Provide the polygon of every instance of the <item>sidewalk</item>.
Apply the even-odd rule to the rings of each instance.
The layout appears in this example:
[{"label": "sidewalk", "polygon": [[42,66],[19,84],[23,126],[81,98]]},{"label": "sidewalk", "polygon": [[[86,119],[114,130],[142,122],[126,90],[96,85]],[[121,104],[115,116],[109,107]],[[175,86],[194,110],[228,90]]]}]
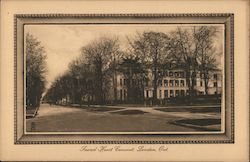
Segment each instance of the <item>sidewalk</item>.
[{"label": "sidewalk", "polygon": [[[108,108],[121,108],[125,109],[124,108],[128,109],[133,108],[150,108],[157,109],[155,108],[159,109],[172,108],[205,108],[209,107],[207,108],[216,107],[221,107],[221,105],[191,105],[193,106],[187,105],[188,106],[183,105],[173,106],[174,105],[164,106],[130,106],[132,105],[128,106],[124,105],[125,106],[121,105],[81,105],[81,107],[87,107],[85,108],[91,107],[98,108],[102,107],[103,108],[107,107]],[[76,107],[80,107],[80,104],[72,104],[71,106]],[[62,106],[69,106],[71,105],[59,105]]]}]

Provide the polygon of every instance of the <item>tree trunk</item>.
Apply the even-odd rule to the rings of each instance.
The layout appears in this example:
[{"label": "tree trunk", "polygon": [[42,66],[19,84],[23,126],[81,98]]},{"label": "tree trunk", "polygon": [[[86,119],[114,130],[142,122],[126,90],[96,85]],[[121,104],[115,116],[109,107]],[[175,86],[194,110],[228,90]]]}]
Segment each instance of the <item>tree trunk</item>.
[{"label": "tree trunk", "polygon": [[115,104],[117,101],[117,82],[116,71],[114,71],[113,82],[113,87],[114,99]]},{"label": "tree trunk", "polygon": [[157,100],[157,82],[158,78],[156,65],[154,68],[154,72],[153,87],[153,104],[156,104]]},{"label": "tree trunk", "polygon": [[153,84],[153,104],[156,104],[157,100],[157,90],[158,84],[157,86],[158,78],[158,52],[157,48],[155,48],[155,52],[153,62],[153,72],[154,76],[153,79],[154,77]]},{"label": "tree trunk", "polygon": [[[153,104],[156,104],[157,100],[157,80],[154,80],[154,84],[153,93]],[[156,83],[155,84],[155,82],[156,82]]]},{"label": "tree trunk", "polygon": [[188,95],[191,96],[191,88],[190,75],[190,70],[188,69],[185,70],[186,76],[185,74],[186,78],[186,83],[188,87],[189,93]]},{"label": "tree trunk", "polygon": [[103,96],[104,98],[103,89],[103,78],[102,67],[102,63],[100,60],[98,63],[97,61],[96,68],[96,84],[95,91],[96,101],[98,104],[102,104],[103,102]]},{"label": "tree trunk", "polygon": [[208,75],[205,71],[204,73],[204,77],[205,89],[205,93],[207,96],[208,92]]},{"label": "tree trunk", "polygon": [[[196,95],[195,92],[195,88],[194,90],[195,84],[194,84],[196,81],[196,71],[194,70],[191,75],[191,79],[192,81],[190,91],[191,89],[191,96],[195,96]],[[196,82],[196,84],[197,84],[197,83]]]},{"label": "tree trunk", "polygon": [[144,93],[145,88],[144,84],[146,79],[143,75],[141,84],[142,90],[141,95],[144,103],[145,101],[145,93],[144,95],[145,91]]},{"label": "tree trunk", "polygon": [[131,86],[132,79],[129,75],[127,82],[127,99],[130,104],[132,100]]}]

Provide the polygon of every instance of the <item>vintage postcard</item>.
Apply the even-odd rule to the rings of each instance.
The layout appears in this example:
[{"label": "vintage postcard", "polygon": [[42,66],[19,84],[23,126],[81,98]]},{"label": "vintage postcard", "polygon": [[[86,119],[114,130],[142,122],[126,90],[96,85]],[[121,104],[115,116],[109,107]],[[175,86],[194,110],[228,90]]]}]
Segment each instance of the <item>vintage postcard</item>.
[{"label": "vintage postcard", "polygon": [[[190,160],[222,161],[227,160],[222,152],[222,159],[215,159],[223,146],[227,146],[226,150],[238,146],[240,141],[248,142],[248,138],[239,135],[240,130],[247,132],[244,121],[239,125],[239,119],[245,119],[244,115],[239,116],[239,113],[246,114],[246,105],[239,106],[239,96],[243,100],[247,95],[242,92],[250,87],[236,88],[248,84],[243,81],[239,82],[240,77],[247,77],[239,69],[239,49],[246,53],[245,49],[239,40],[239,21],[243,21],[237,15],[242,12],[226,10],[222,12],[176,12],[172,11],[155,13],[133,12],[122,13],[88,12],[51,13],[47,12],[12,12],[12,24],[11,46],[3,45],[12,52],[12,90],[13,97],[12,108],[12,133],[11,148],[30,146],[35,147],[39,150],[45,145],[48,149],[57,148],[60,153],[62,149],[68,148],[70,152],[77,155],[75,160],[81,160],[81,154],[86,154],[92,157],[83,160],[98,160],[99,154],[105,155],[120,153],[125,156],[129,154],[134,156],[139,154],[146,157],[137,160],[144,160],[148,155],[162,156],[169,154],[168,158],[159,158],[147,157],[151,160],[181,160],[175,155],[185,152],[183,148],[176,149],[181,145],[186,143],[185,148],[192,145],[199,155],[190,158]],[[8,134],[2,133],[1,142]],[[105,159],[122,160],[116,157]],[[52,153],[55,160],[61,160]],[[2,83],[10,84],[5,79]],[[85,6],[85,2],[77,2]],[[245,67],[244,60],[241,65]]]},{"label": "vintage postcard", "polygon": [[[48,134],[69,135],[108,135],[113,136],[122,135],[147,137],[154,138],[151,142],[158,142],[156,135],[163,137],[159,142],[193,142],[197,141],[210,142],[233,142],[233,119],[234,115],[233,94],[233,35],[233,14],[196,14],[174,15],[168,14],[108,15],[16,15],[16,45],[20,47],[16,52],[16,57],[21,66],[16,68],[24,71],[23,76],[17,73],[16,82],[23,82],[23,86],[17,85],[17,91],[22,87],[20,96],[22,105],[16,104],[20,112],[16,112],[17,124],[17,143],[22,142],[22,137],[27,136]],[[131,137],[123,142],[137,141]],[[191,137],[174,140],[182,135]],[[79,140],[74,142],[88,142]],[[22,120],[22,125],[17,122]],[[20,135],[18,130],[23,131]]]}]

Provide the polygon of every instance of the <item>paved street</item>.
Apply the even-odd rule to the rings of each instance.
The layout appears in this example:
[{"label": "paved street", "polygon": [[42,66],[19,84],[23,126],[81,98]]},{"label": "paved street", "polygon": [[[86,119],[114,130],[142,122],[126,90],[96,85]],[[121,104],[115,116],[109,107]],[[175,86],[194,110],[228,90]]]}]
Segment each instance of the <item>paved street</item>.
[{"label": "paved street", "polygon": [[[27,132],[98,132],[144,132],[142,131],[151,132],[183,132],[220,130],[220,123],[211,124],[210,121],[219,121],[220,117],[220,112],[213,111],[209,112],[202,112],[206,109],[214,109],[214,107],[209,108],[209,106],[204,107],[200,106],[196,108],[192,106],[164,107],[135,107],[113,106],[83,108],[66,107],[55,105],[42,104],[38,111],[38,115],[34,118],[30,118],[26,119],[26,126]],[[200,121],[206,120],[204,128],[200,126],[190,126],[190,121],[185,121],[189,119]],[[182,123],[176,121],[184,121],[188,123]]]}]

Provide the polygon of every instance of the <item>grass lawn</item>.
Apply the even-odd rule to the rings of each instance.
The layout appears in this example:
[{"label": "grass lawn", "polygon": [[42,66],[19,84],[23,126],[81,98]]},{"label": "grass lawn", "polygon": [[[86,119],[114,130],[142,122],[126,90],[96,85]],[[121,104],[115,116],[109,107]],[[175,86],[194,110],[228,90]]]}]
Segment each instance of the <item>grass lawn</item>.
[{"label": "grass lawn", "polygon": [[85,109],[91,112],[105,112],[117,110],[121,110],[124,108],[117,108],[113,109],[115,108],[100,107],[92,107]]},{"label": "grass lawn", "polygon": [[123,110],[125,111],[112,112],[113,114],[126,115],[138,115],[148,113],[140,110]]},{"label": "grass lawn", "polygon": [[219,119],[213,119],[209,118],[211,119],[190,119],[180,120],[176,121],[176,123],[185,124],[190,124],[194,125],[203,126],[214,125],[221,124],[221,120]]}]

